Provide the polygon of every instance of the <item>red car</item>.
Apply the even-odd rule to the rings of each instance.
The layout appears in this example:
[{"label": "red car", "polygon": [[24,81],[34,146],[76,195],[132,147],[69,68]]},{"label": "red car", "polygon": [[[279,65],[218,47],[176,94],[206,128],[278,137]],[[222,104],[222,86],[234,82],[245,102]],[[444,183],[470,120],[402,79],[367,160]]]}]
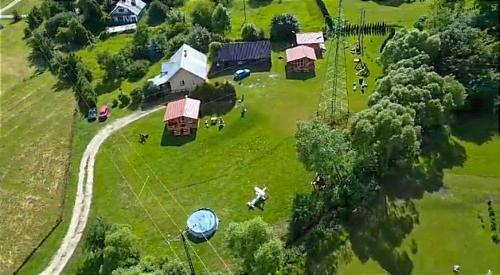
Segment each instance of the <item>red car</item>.
[{"label": "red car", "polygon": [[107,105],[104,105],[100,107],[99,112],[99,121],[105,121],[109,116],[110,109],[109,108]]}]

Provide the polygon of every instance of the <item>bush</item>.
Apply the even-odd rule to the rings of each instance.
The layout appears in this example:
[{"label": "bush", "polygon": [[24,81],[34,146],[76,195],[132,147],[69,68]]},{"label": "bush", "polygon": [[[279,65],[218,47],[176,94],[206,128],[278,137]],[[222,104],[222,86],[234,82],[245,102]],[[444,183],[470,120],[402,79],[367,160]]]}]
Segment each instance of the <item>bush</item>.
[{"label": "bush", "polygon": [[15,10],[12,12],[13,16],[13,21],[15,22],[19,22],[22,18],[18,11],[16,10]]},{"label": "bush", "polygon": [[262,40],[264,37],[264,31],[260,29],[259,29],[253,24],[246,24],[242,27],[241,32],[241,36],[242,40],[247,41],[255,41]]},{"label": "bush", "polygon": [[295,15],[286,13],[272,17],[271,26],[270,37],[272,41],[286,42],[290,42],[295,40],[295,33],[300,32],[300,25]]},{"label": "bush", "polygon": [[186,43],[188,44],[195,49],[205,53],[208,51],[208,47],[209,45],[212,41],[212,35],[206,28],[199,26],[197,26],[193,28],[193,30],[187,35],[186,39]]},{"label": "bush", "polygon": [[167,16],[168,7],[164,4],[158,0],[156,0],[152,2],[148,11],[148,23],[151,25],[157,25],[165,21],[165,20]]},{"label": "bush", "polygon": [[213,60],[215,59],[217,55],[219,50],[221,49],[222,45],[222,43],[218,42],[213,42],[209,44],[209,60]]},{"label": "bush", "polygon": [[199,0],[194,2],[194,7],[191,13],[191,16],[193,25],[198,25],[210,30],[211,26],[212,14],[214,10],[214,4],[207,0]]},{"label": "bush", "polygon": [[135,88],[130,94],[131,102],[129,106],[129,108],[134,109],[138,108],[143,102],[144,98],[144,96],[143,92],[141,88]]},{"label": "bush", "polygon": [[192,93],[191,91],[190,97],[200,100],[203,103],[222,101],[236,100],[236,91],[233,85],[228,82],[226,82],[221,85],[217,86],[217,87],[209,83],[205,83],[197,87]]},{"label": "bush", "polygon": [[78,17],[74,12],[63,12],[55,15],[46,21],[45,26],[46,32],[48,36],[54,38],[58,31],[58,28],[63,27],[67,27],[68,23],[71,19],[75,18],[79,18]]},{"label": "bush", "polygon": [[135,61],[131,64],[130,65],[128,69],[128,78],[131,79],[139,79],[143,77],[148,71],[149,67],[149,61],[147,60],[138,60],[136,61]]}]

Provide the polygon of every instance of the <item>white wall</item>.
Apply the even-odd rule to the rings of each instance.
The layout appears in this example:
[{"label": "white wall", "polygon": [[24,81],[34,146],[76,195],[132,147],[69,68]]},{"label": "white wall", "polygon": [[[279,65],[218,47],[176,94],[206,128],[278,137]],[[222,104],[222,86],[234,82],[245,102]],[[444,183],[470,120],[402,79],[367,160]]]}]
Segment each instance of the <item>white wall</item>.
[{"label": "white wall", "polygon": [[[175,75],[170,78],[170,84],[172,92],[187,91],[192,91],[199,85],[203,84],[206,81],[202,78],[198,77],[198,76],[191,73],[182,69],[180,69]],[[184,81],[184,85],[180,85],[182,81]]]}]

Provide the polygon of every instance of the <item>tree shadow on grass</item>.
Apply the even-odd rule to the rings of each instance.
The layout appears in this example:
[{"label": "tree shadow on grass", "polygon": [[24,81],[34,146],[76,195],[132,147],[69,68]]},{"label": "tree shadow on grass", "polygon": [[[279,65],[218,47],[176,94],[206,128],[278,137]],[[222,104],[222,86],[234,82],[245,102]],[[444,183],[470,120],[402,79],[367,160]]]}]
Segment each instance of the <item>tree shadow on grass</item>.
[{"label": "tree shadow on grass", "polygon": [[274,1],[272,0],[243,0],[247,2],[250,8],[258,8],[266,6],[272,3]]},{"label": "tree shadow on grass", "polygon": [[375,3],[380,4],[378,5],[389,6],[398,7],[405,3],[412,3],[416,1],[414,0],[371,0]]},{"label": "tree shadow on grass", "polygon": [[499,128],[498,120],[498,116],[493,113],[472,114],[470,113],[457,113],[454,121],[451,126],[452,133],[460,139],[480,145],[490,140],[494,136],[498,133]]},{"label": "tree shadow on grass", "polygon": [[212,115],[212,114],[219,115],[224,115],[230,112],[234,107],[236,102],[233,100],[229,100],[231,101],[211,102],[203,104],[202,103],[201,110],[201,116]]},{"label": "tree shadow on grass", "polygon": [[196,138],[197,133],[195,130],[191,135],[187,136],[175,136],[168,131],[167,127],[164,127],[164,129],[160,145],[163,146],[179,147],[191,142],[195,140]]},{"label": "tree shadow on grass", "polygon": [[104,79],[100,82],[99,82],[95,88],[95,91],[98,96],[104,94],[111,92],[117,89],[121,86],[122,82],[122,79]]},{"label": "tree shadow on grass", "polygon": [[309,72],[294,72],[290,71],[287,67],[286,74],[286,79],[289,80],[302,80],[302,81],[310,79],[315,77],[316,75],[315,71]]}]

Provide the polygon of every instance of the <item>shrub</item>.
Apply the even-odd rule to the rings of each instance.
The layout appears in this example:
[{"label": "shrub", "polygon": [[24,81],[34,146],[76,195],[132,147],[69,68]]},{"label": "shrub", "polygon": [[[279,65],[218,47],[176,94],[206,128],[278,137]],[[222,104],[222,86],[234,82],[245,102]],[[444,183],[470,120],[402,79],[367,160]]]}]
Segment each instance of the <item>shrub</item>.
[{"label": "shrub", "polygon": [[141,88],[135,88],[130,94],[131,102],[128,108],[135,109],[140,106],[143,102],[144,98],[144,96],[143,92]]},{"label": "shrub", "polygon": [[222,43],[218,42],[214,41],[216,42],[211,42],[209,45],[209,58],[210,60],[214,60],[216,57],[218,52],[221,48],[222,47]]},{"label": "shrub", "polygon": [[195,26],[191,32],[188,35],[186,39],[186,43],[197,50],[198,50],[205,53],[208,51],[208,47],[209,45],[212,41],[212,35],[206,28],[199,26]]},{"label": "shrub", "polygon": [[262,40],[264,37],[264,31],[260,29],[259,29],[253,24],[246,24],[242,27],[241,32],[241,36],[242,40],[247,41],[253,41]]},{"label": "shrub", "polygon": [[149,66],[149,61],[147,60],[138,60],[136,61],[135,61],[131,64],[130,65],[128,69],[128,78],[131,79],[137,79],[141,78],[148,72]]},{"label": "shrub", "polygon": [[58,31],[58,28],[63,27],[67,27],[68,23],[71,19],[75,18],[79,18],[78,17],[74,12],[63,12],[55,15],[46,21],[45,25],[46,33],[47,33],[49,37],[55,37]]},{"label": "shrub", "polygon": [[200,100],[203,103],[222,101],[236,100],[236,91],[233,85],[228,82],[226,82],[217,87],[209,83],[205,83],[197,87],[192,93],[191,91],[190,97]]},{"label": "shrub", "polygon": [[295,33],[300,32],[300,25],[295,15],[288,13],[283,14],[279,15],[273,17],[271,23],[271,29],[270,36],[271,40],[275,41],[279,41],[288,42],[295,40]]},{"label": "shrub", "polygon": [[168,7],[164,4],[158,0],[156,0],[152,2],[148,11],[148,23],[152,25],[156,25],[161,23],[164,22],[167,16]]},{"label": "shrub", "polygon": [[15,22],[19,22],[22,18],[18,11],[16,10],[15,10],[12,12],[13,16],[13,21]]}]

